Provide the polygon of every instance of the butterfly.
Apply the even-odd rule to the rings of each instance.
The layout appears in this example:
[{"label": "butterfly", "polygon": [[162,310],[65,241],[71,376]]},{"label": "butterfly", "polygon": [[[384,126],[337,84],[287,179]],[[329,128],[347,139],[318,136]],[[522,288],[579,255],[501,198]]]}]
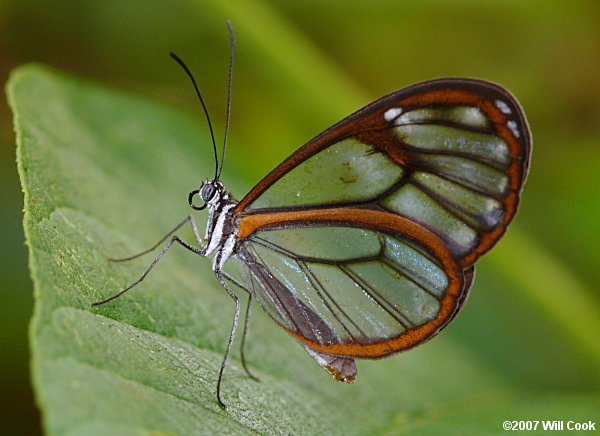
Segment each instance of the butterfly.
[{"label": "butterfly", "polygon": [[[241,356],[243,367],[254,378],[246,367],[243,350],[251,303],[255,299],[271,318],[304,347],[314,360],[337,380],[352,383],[357,375],[355,358],[378,359],[415,347],[431,339],[453,320],[465,304],[475,275],[474,263],[498,241],[515,215],[530,163],[531,137],[525,114],[513,95],[500,86],[480,79],[445,78],[421,82],[377,99],[306,143],[267,175],[238,202],[220,182],[227,135],[226,131],[220,165],[210,119],[193,74],[181,59],[171,54],[191,78],[209,123],[215,157],[215,174],[187,197],[192,209],[209,211],[203,239],[191,214],[153,247],[124,261],[151,252],[171,237],[142,277],[119,293],[94,305],[107,303],[140,283],[175,242],[200,256],[213,258],[213,273],[235,304],[235,316],[217,384],[217,399],[222,408],[221,381],[239,320],[240,300],[235,290],[249,293]],[[173,234],[186,223],[191,225],[197,246]],[[229,120],[233,55],[233,31],[229,23],[231,43],[227,125]],[[226,263],[237,265],[237,273],[226,272]]]}]

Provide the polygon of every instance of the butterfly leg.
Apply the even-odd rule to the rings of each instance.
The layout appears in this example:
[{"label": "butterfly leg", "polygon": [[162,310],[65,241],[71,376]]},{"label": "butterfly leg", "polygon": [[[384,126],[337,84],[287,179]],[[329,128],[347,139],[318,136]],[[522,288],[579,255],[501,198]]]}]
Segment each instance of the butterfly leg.
[{"label": "butterfly leg", "polygon": [[178,224],[154,245],[148,249],[143,251],[139,253],[128,257],[122,258],[109,258],[108,260],[112,262],[122,262],[132,260],[154,251],[158,247],[179,229],[187,223],[189,222],[191,226],[196,240],[201,250],[205,250],[205,244],[200,235],[198,231],[196,223],[193,215],[188,215],[183,221]]},{"label": "butterfly leg", "polygon": [[241,363],[248,376],[255,381],[259,382],[259,378],[253,375],[249,370],[246,364],[244,352],[245,344],[246,337],[251,313],[252,294],[249,294],[249,296],[246,310],[246,314],[243,333],[242,336],[240,350]]},{"label": "butterfly leg", "polygon": [[245,344],[251,311],[252,293],[244,286],[235,279],[225,272],[221,272],[224,278],[232,283],[241,289],[248,293],[249,297],[246,309],[246,313],[240,348],[240,356],[242,365],[245,371],[250,378],[256,381],[259,381],[258,377],[254,376],[249,370],[246,364],[245,356],[244,352]]},{"label": "butterfly leg", "polygon": [[140,278],[130,285],[112,296],[106,299],[92,304],[92,307],[102,305],[119,297],[143,281],[150,272],[174,243],[176,242],[196,254],[204,256],[204,247],[198,248],[182,240],[175,234],[156,257]]},{"label": "butterfly leg", "polygon": [[219,373],[217,385],[217,399],[221,408],[225,409],[226,407],[221,398],[220,391],[221,393],[221,384],[224,371],[237,328],[240,309],[240,299],[231,289],[225,280],[221,270],[215,267],[214,271],[217,278],[223,287],[236,304],[234,317],[231,330],[230,335],[225,354],[222,361]]}]

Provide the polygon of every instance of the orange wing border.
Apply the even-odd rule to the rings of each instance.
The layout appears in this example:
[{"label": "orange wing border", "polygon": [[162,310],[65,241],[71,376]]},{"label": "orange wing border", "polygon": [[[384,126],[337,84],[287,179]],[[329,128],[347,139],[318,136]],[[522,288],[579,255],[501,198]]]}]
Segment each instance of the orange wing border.
[{"label": "orange wing border", "polygon": [[[411,169],[411,153],[394,134],[384,116],[385,111],[393,107],[401,107],[405,111],[411,111],[427,105],[462,105],[475,106],[490,120],[497,135],[506,142],[509,148],[510,164],[505,172],[509,179],[509,194],[501,200],[505,211],[502,223],[489,232],[479,232],[480,241],[475,248],[459,260],[463,269],[471,265],[482,255],[491,249],[504,233],[515,215],[519,204],[521,190],[528,173],[531,150],[531,135],[523,110],[514,96],[500,85],[478,79],[456,78],[446,78],[422,82],[384,96],[354,113],[310,141],[291,155],[259,182],[238,204],[235,209],[236,214],[254,213],[246,210],[261,194],[283,176],[305,160],[338,141],[349,138],[354,138],[383,152],[395,162],[405,168]],[[510,109],[508,114],[499,107],[498,100]],[[515,123],[514,128],[509,128],[509,120]],[[296,208],[288,208],[292,211]]]},{"label": "orange wing border", "polygon": [[386,212],[354,208],[332,208],[328,209],[293,211],[282,211],[270,213],[255,213],[241,217],[239,222],[238,237],[243,241],[259,230],[287,228],[301,226],[338,225],[363,228],[379,231],[395,236],[401,236],[416,243],[439,261],[448,276],[449,284],[444,296],[440,301],[440,310],[434,319],[418,327],[409,330],[394,338],[368,344],[349,343],[339,344],[320,344],[284,327],[287,332],[312,349],[327,354],[349,357],[366,358],[379,358],[412,348],[432,338],[452,320],[464,302],[472,280],[466,280],[462,268],[445,244],[432,232],[406,218]]}]

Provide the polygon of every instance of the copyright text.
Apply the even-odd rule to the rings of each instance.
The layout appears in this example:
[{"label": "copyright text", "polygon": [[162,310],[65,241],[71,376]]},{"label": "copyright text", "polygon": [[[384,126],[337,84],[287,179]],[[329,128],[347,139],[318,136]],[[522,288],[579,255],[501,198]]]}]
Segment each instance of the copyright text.
[{"label": "copyright text", "polygon": [[533,431],[537,430],[550,431],[596,431],[596,422],[590,420],[582,422],[569,420],[505,420],[502,425],[504,430],[511,431],[509,430],[518,431]]}]

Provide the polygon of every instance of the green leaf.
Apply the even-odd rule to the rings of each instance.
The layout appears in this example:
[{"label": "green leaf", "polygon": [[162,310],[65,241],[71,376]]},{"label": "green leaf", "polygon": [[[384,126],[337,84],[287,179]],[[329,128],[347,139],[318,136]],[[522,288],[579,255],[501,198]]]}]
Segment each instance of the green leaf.
[{"label": "green leaf", "polygon": [[[357,382],[354,386],[333,382],[308,356],[298,344],[258,309],[251,323],[247,357],[252,370],[262,381],[251,381],[240,367],[237,349],[233,354],[224,377],[223,392],[227,411],[219,409],[215,396],[216,381],[233,314],[233,304],[210,272],[210,261],[173,248],[142,285],[114,302],[93,310],[90,303],[108,296],[137,279],[151,261],[151,257],[124,263],[109,263],[106,258],[124,256],[147,249],[189,213],[186,194],[213,172],[208,133],[198,127],[197,116],[93,85],[40,66],[30,65],[14,71],[7,89],[14,114],[19,171],[25,196],[25,228],[36,302],[31,334],[34,385],[47,432],[54,434],[204,433],[337,434],[400,433],[417,429],[434,433],[443,430],[500,432],[502,420],[519,418],[512,399],[523,397],[510,381],[486,366],[459,342],[447,334],[407,354],[382,360],[360,362]],[[591,398],[558,397],[547,400],[529,393],[527,398],[538,405],[534,412],[552,414],[563,403],[577,416],[587,417]],[[487,404],[487,408],[469,409],[474,421],[466,421],[460,413],[465,404]],[[227,173],[225,183],[237,193],[243,193],[242,181]]]}]

